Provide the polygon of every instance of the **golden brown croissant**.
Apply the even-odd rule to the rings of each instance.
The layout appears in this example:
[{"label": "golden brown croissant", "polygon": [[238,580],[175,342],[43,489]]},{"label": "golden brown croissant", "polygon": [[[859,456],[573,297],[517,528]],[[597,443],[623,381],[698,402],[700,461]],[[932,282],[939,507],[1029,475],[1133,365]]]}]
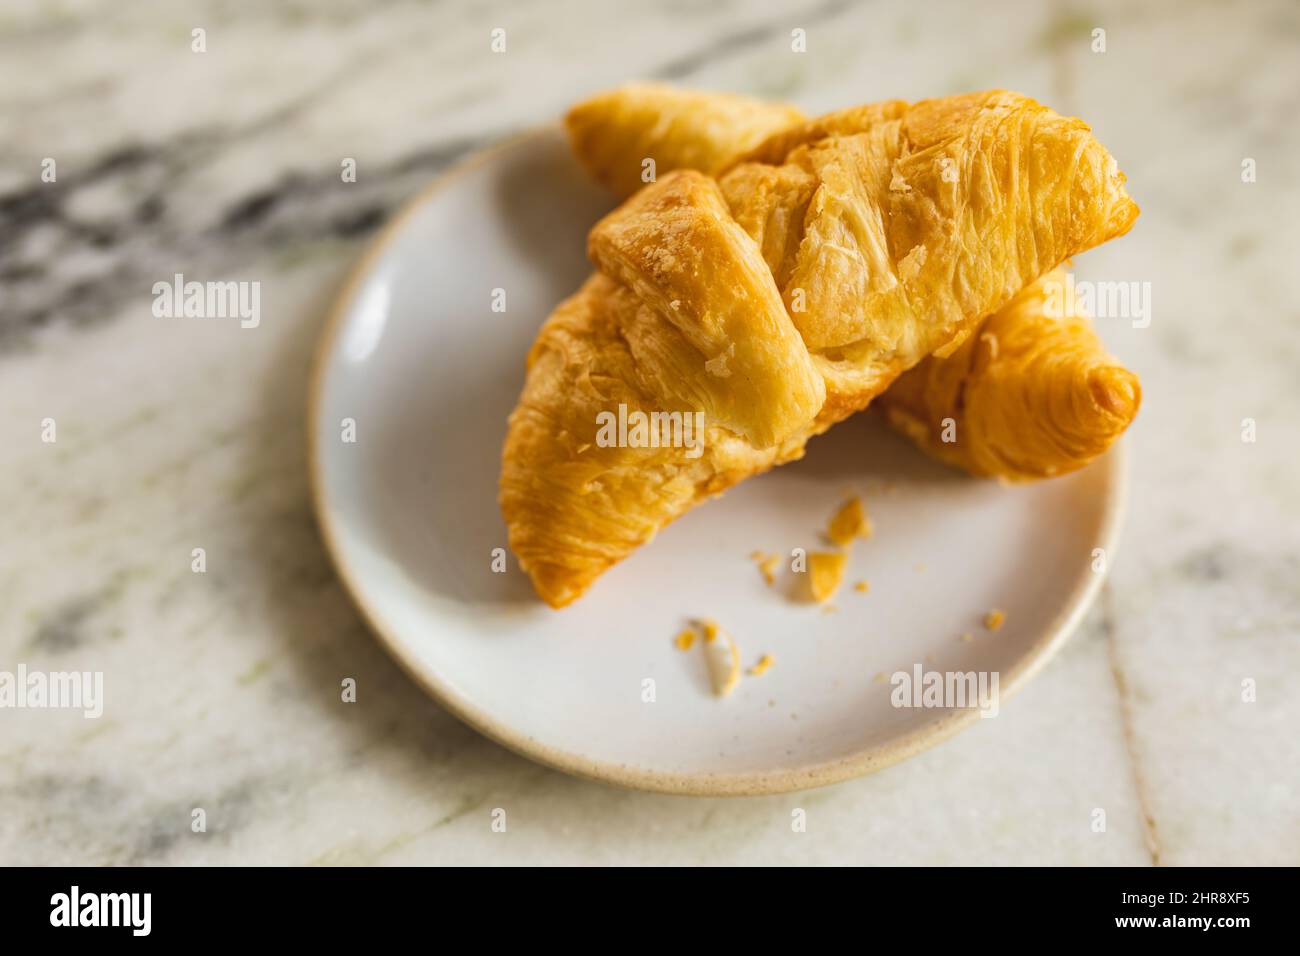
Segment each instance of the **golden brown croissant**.
[{"label": "golden brown croissant", "polygon": [[[812,128],[755,162],[741,162],[718,180],[686,169],[662,176],[595,226],[588,247],[599,272],[547,319],[529,355],[525,386],[509,422],[499,494],[512,548],[543,599],[559,608],[580,596],[600,574],[689,508],[750,475],[800,456],[807,440],[870,402],[900,374],[934,352],[944,356],[958,348],[977,323],[1064,259],[1128,230],[1137,214],[1114,161],[1083,125],[1018,94],[998,91],[867,110],[861,129],[851,117],[831,129]],[[602,440],[602,416],[616,409],[622,414],[705,415],[703,446]]]},{"label": "golden brown croissant", "polygon": [[1086,317],[1067,302],[1063,315],[1051,314],[1052,284],[1058,289],[1066,282],[1064,269],[1057,269],[1029,286],[986,321],[948,358],[929,357],[897,380],[878,401],[893,425],[934,456],[974,474],[1015,481],[1044,478],[1074,470],[1106,451],[1134,419],[1142,396],[1138,378],[1108,355]]},{"label": "golden brown croissant", "polygon": [[741,154],[755,148],[775,133],[803,120],[803,113],[791,106],[733,94],[686,91],[664,84],[640,83],[627,85],[586,100],[568,111],[565,122],[574,153],[591,176],[621,197],[629,196],[647,182],[645,160],[654,160],[656,174],[679,169],[694,169],[714,176]]},{"label": "golden brown croissant", "polygon": [[[1031,288],[985,322],[950,358],[930,357],[898,379],[878,400],[892,425],[939,459],[978,475],[1011,480],[1042,478],[1074,471],[1105,451],[1135,417],[1141,394],[1136,377],[1107,355],[1084,315],[1047,316],[1040,289]],[[574,153],[593,177],[626,196],[643,185],[635,173],[644,157],[653,157],[660,173],[684,167],[717,174],[744,158],[781,162],[794,147],[840,132],[851,132],[897,116],[906,105],[898,101],[855,107],[806,121],[793,107],[728,95],[686,91],[658,83],[628,86],[590,99],[571,110],[566,120]],[[999,342],[1005,346],[996,352],[989,344]]]}]

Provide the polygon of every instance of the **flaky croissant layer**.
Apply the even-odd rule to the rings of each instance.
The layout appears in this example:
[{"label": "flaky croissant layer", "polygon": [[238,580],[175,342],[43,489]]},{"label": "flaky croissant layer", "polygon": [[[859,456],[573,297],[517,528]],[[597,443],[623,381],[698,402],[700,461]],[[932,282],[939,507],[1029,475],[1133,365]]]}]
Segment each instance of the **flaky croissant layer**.
[{"label": "flaky croissant layer", "polygon": [[[1107,355],[1083,313],[1051,317],[1032,286],[977,327],[972,337],[948,358],[932,355],[901,376],[877,401],[893,426],[935,457],[977,475],[1015,481],[1049,477],[1076,470],[1107,450],[1136,416],[1141,391],[1135,377]],[[897,117],[907,105],[898,101],[855,107],[809,120],[787,105],[727,94],[683,90],[662,84],[631,84],[597,96],[574,107],[565,119],[575,156],[592,176],[625,197],[644,185],[637,174],[651,157],[662,174],[683,167],[717,175],[745,160],[781,161],[798,145]],[[790,261],[782,242],[803,237],[799,231],[769,227],[764,217],[741,217],[738,221],[755,239],[777,247],[771,261]],[[1051,274],[1039,281],[1046,287],[1060,278]]]},{"label": "flaky croissant layer", "polygon": [[[976,324],[1061,261],[1129,229],[1137,213],[1114,162],[1081,121],[1063,118],[1026,97],[1002,91],[842,112],[776,135],[716,181],[693,170],[670,173],[642,190],[593,229],[588,246],[599,272],[549,317],[531,351],[525,387],[509,423],[499,493],[512,548],[543,598],[557,608],[579,597],[600,574],[689,508],[748,476],[802,455],[806,440],[868,404],[902,373],[932,354],[946,355],[962,346]],[[597,441],[598,415],[621,405],[642,413],[704,411],[708,423],[703,451],[679,447],[612,447]]]},{"label": "flaky croissant layer", "polygon": [[564,120],[575,155],[592,177],[622,197],[629,196],[658,175],[678,169],[693,169],[711,175],[718,174],[741,155],[760,145],[772,135],[804,120],[802,112],[791,106],[727,93],[704,93],[682,90],[663,84],[643,83],[627,85],[585,101],[571,109]]},{"label": "flaky croissant layer", "polygon": [[1140,405],[1141,391],[1137,377],[1107,354],[1086,316],[1072,309],[1056,316],[1048,306],[1052,286],[1065,283],[1065,271],[1058,268],[1031,285],[979,327],[949,358],[928,357],[897,381],[877,401],[893,425],[934,456],[977,475],[1019,481],[1051,477],[1081,468],[1107,449],[1131,423]]}]

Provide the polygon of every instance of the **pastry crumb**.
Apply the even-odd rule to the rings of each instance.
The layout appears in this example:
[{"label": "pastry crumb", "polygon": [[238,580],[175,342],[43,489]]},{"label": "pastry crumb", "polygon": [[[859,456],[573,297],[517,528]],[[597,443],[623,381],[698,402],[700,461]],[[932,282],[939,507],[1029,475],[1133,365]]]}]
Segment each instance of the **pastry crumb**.
[{"label": "pastry crumb", "polygon": [[838,607],[833,604],[824,604],[821,609],[823,614],[830,614],[838,612]]},{"label": "pastry crumb", "polygon": [[999,351],[999,342],[997,336],[990,332],[984,332],[979,336],[979,341],[985,345],[990,359],[996,359]]},{"label": "pastry crumb", "polygon": [[755,561],[766,583],[770,585],[775,582],[776,570],[781,560],[778,555],[757,550],[751,553],[750,558]]},{"label": "pastry crumb", "polygon": [[727,378],[732,374],[728,366],[728,361],[735,353],[735,345],[733,341],[729,346],[727,351],[719,354],[705,362],[705,368],[708,373],[720,378]]},{"label": "pastry crumb", "polygon": [[834,595],[842,583],[847,561],[846,554],[833,552],[811,552],[807,554],[809,581],[812,597],[817,603],[825,603]]},{"label": "pastry crumb", "polygon": [[986,613],[983,620],[983,624],[985,628],[991,631],[998,631],[1003,625],[1006,618],[1005,612],[1000,609],[995,608]]},{"label": "pastry crumb", "polygon": [[679,633],[674,640],[674,645],[678,650],[687,651],[694,645],[696,638],[696,634],[694,630],[690,628],[686,628]]},{"label": "pastry crumb", "polygon": [[886,683],[888,679],[886,674],[882,671],[877,673],[874,678],[874,682],[878,684],[882,684]]},{"label": "pastry crumb", "polygon": [[705,623],[705,638],[704,649],[713,690],[716,696],[725,697],[731,693],[739,681],[741,671],[739,650],[734,640],[713,622],[709,621]]},{"label": "pastry crumb", "polygon": [[864,579],[856,582],[853,587],[855,591],[862,593],[869,593],[870,587],[869,581]]},{"label": "pastry crumb", "polygon": [[967,642],[968,643],[974,641],[973,635],[968,632],[961,634],[959,639],[963,642]]},{"label": "pastry crumb", "polygon": [[773,656],[769,654],[763,654],[753,667],[749,669],[748,674],[755,677],[760,676],[772,667],[775,662]]},{"label": "pastry crumb", "polygon": [[855,494],[845,502],[830,520],[827,532],[828,539],[840,547],[846,547],[859,537],[871,537],[872,525],[865,512],[861,498]]}]

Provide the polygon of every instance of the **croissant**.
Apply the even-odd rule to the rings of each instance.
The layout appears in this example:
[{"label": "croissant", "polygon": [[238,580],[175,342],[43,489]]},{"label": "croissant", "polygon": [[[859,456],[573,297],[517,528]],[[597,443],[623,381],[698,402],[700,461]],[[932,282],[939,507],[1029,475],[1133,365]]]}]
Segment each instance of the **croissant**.
[{"label": "croissant", "polygon": [[1074,470],[1106,451],[1134,419],[1141,399],[1139,380],[1107,354],[1087,318],[1067,302],[1061,315],[1051,314],[1052,284],[1058,289],[1066,282],[1064,269],[1057,269],[1025,289],[991,317],[948,358],[929,357],[895,382],[879,401],[891,424],[935,457],[977,475],[1016,481],[1045,478]]},{"label": "croissant", "polygon": [[593,178],[623,198],[645,185],[646,159],[655,161],[655,175],[678,169],[694,169],[714,176],[741,155],[760,145],[772,135],[804,119],[798,108],[733,94],[685,91],[665,84],[635,83],[598,95],[572,108],[564,120],[575,156]]},{"label": "croissant", "polygon": [[[828,128],[810,126],[777,149],[764,147],[717,180],[691,169],[672,172],[638,192],[591,230],[587,249],[598,271],[547,319],[529,353],[524,388],[508,423],[499,495],[512,549],[542,598],[557,608],[576,600],[601,574],[685,511],[747,477],[802,455],[807,440],[866,405],[905,371],[932,354],[951,355],[981,320],[1067,258],[1129,230],[1138,213],[1114,161],[1081,120],[1065,118],[1018,93],[992,92],[868,108]],[[608,440],[602,418],[613,411],[659,423],[649,431],[672,441]],[[689,416],[703,416],[703,441],[684,444],[671,426]]]},{"label": "croissant", "polygon": [[[1106,451],[1134,419],[1141,401],[1138,379],[1107,354],[1084,316],[1074,312],[1053,318],[1043,307],[1042,286],[1031,286],[1002,310],[982,323],[971,338],[948,358],[933,356],[902,376],[877,401],[891,425],[935,457],[977,475],[1012,481],[1049,477],[1075,470]],[[894,116],[902,105],[896,101],[851,108],[808,121],[793,107],[740,96],[686,91],[662,84],[633,84],[599,95],[572,108],[565,120],[574,154],[593,177],[624,197],[644,185],[637,175],[646,156],[655,158],[658,173],[686,167],[715,175],[744,159],[781,162],[794,147],[839,132],[866,128],[874,119]]]}]

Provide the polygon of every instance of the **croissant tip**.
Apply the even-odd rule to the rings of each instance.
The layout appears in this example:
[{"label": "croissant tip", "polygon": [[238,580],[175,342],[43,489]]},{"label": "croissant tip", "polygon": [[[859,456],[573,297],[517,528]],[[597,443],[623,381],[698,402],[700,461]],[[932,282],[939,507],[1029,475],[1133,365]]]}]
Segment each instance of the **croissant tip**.
[{"label": "croissant tip", "polygon": [[556,610],[563,608],[574,602],[586,589],[581,586],[574,586],[572,573],[562,568],[551,565],[535,565],[526,569],[532,579],[535,590],[547,605]]},{"label": "croissant tip", "polygon": [[1111,218],[1110,231],[1113,237],[1125,235],[1132,227],[1140,215],[1140,207],[1125,190],[1121,190],[1122,194],[1122,202],[1117,205],[1114,213]]},{"label": "croissant tip", "polygon": [[1088,388],[1095,404],[1107,413],[1127,425],[1136,415],[1141,399],[1140,383],[1136,375],[1127,369],[1117,365],[1106,365],[1091,369],[1088,374]]}]

